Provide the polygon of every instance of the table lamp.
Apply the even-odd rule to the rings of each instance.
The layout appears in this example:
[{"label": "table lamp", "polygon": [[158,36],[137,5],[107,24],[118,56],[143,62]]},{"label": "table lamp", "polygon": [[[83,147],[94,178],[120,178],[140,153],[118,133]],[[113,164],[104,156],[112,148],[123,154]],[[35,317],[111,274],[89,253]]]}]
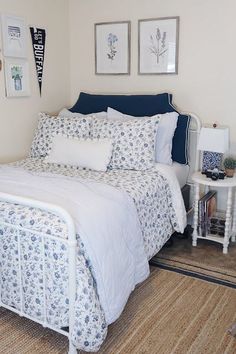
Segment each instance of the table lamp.
[{"label": "table lamp", "polygon": [[200,133],[197,149],[203,151],[202,162],[202,172],[205,173],[209,169],[217,168],[221,170],[223,152],[224,154],[229,148],[229,127],[217,126],[213,125],[215,126],[210,126],[202,127]]}]

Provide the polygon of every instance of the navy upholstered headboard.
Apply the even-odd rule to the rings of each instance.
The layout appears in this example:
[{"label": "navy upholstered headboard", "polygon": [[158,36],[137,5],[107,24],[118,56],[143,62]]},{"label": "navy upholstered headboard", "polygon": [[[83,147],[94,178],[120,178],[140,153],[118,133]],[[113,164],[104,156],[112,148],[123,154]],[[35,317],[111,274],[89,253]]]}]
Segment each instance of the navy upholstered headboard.
[{"label": "navy upholstered headboard", "polygon": [[[109,107],[113,108],[123,113],[138,117],[147,116],[151,116],[157,114],[164,114],[162,113],[177,111],[172,103],[172,95],[168,93],[164,93],[155,95],[110,95],[90,94],[81,92],[76,104],[69,110],[72,112],[78,112],[84,114],[97,113],[95,112],[107,111],[108,106]],[[172,153],[172,160],[183,164],[188,164],[188,133],[190,121],[190,116],[179,114],[177,125],[173,140]]]}]

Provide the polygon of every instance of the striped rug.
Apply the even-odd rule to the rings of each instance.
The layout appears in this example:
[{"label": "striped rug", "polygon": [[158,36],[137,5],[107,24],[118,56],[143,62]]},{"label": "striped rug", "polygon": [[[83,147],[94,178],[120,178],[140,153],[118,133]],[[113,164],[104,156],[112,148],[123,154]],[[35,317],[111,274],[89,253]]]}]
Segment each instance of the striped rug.
[{"label": "striped rug", "polygon": [[236,289],[236,243],[231,243],[227,254],[226,255],[222,253],[222,245],[205,240],[199,241],[197,247],[192,247],[191,239],[181,240],[173,237],[174,245],[168,248],[164,247],[151,261],[151,264],[167,270],[178,272],[182,274],[189,275],[204,280],[231,287]]},{"label": "striped rug", "polygon": [[[98,354],[213,354],[236,354],[236,339],[226,331],[236,320],[236,290],[231,288],[189,277],[173,272],[153,267],[150,277],[133,292],[122,315],[115,323],[110,326],[107,338]],[[30,321],[19,317],[4,309],[0,309],[0,354],[65,354],[67,349],[67,342],[65,338]]]}]

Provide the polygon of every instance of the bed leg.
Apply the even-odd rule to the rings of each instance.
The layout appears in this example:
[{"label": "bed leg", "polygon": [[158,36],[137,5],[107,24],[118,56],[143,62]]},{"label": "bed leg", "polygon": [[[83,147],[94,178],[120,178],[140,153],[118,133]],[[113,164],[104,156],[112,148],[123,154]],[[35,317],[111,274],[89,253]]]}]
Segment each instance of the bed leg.
[{"label": "bed leg", "polygon": [[68,354],[77,354],[78,353],[76,348],[73,344],[71,340],[69,342],[69,349]]}]

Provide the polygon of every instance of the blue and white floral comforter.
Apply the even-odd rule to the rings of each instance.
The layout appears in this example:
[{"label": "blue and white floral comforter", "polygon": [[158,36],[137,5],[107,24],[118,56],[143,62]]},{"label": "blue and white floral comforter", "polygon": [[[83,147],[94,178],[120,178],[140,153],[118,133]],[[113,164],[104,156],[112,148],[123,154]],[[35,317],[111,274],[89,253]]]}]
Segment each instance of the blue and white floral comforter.
[{"label": "blue and white floral comforter", "polygon": [[[186,223],[184,207],[178,184],[169,170],[160,165],[148,171],[127,171],[115,170],[103,173],[44,163],[42,159],[28,159],[10,166],[0,168],[0,191],[27,196],[60,204],[71,213],[77,229],[78,249],[77,276],[77,297],[75,309],[76,319],[73,333],[74,343],[80,350],[97,351],[107,334],[107,325],[118,317],[135,285],[148,275],[147,262],[162,246],[170,236],[173,230],[182,231]],[[29,315],[42,319],[43,314],[42,291],[42,261],[40,237],[34,231],[42,231],[66,238],[66,225],[56,215],[32,208],[0,202],[0,219],[8,223],[26,226],[33,232],[22,232],[22,243],[21,256],[23,261],[24,309]],[[61,327],[68,326],[68,295],[66,246],[57,241],[47,241],[46,248],[47,319],[51,324]],[[16,233],[11,227],[0,227],[1,244],[0,249],[2,302],[19,309],[19,295],[18,270],[14,261],[18,256]],[[72,194],[77,195],[75,200],[68,197]],[[63,196],[59,192],[62,185],[64,189]]]}]

